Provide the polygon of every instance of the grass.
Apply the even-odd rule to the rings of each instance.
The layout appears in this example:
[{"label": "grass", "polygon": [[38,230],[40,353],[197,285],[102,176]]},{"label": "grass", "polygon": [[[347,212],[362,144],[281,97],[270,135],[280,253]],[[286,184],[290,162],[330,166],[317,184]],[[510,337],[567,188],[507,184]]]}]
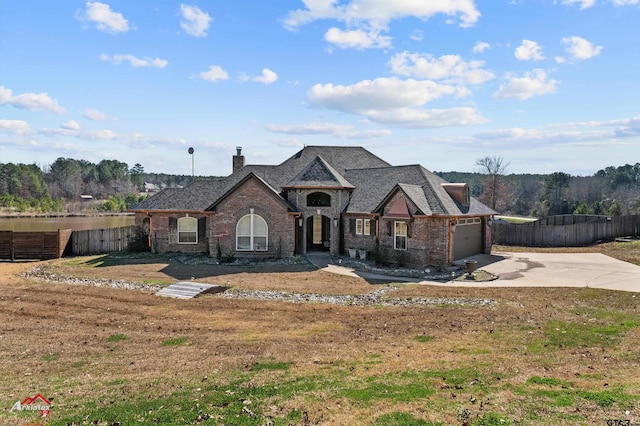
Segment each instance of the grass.
[{"label": "grass", "polygon": [[179,338],[169,339],[162,341],[162,345],[165,346],[180,346],[186,343],[189,340],[185,337],[177,337]]},{"label": "grass", "polygon": [[[400,285],[394,292],[408,298],[488,298],[497,302],[490,306],[433,306],[408,308],[343,306],[223,299],[212,296],[176,301],[141,292],[73,286],[21,282],[0,285],[0,317],[4,324],[0,387],[9,391],[5,406],[38,392],[53,402],[47,425],[163,424],[294,425],[315,424],[350,425],[565,425],[606,424],[608,419],[629,418],[632,423],[640,423],[640,389],[635,372],[640,361],[640,307],[635,293],[591,289],[463,288]],[[264,289],[272,286],[301,292],[331,286],[331,293],[359,294],[379,288],[354,279],[315,272],[268,274],[254,272],[215,276],[212,281],[232,281],[241,286]],[[37,421],[37,413],[14,413],[0,409],[0,424],[21,424]],[[88,266],[78,259],[67,271],[109,270],[95,262]],[[164,267],[151,258],[147,261],[154,271]],[[46,334],[33,332],[46,324]]]},{"label": "grass", "polygon": [[422,335],[418,335],[413,338],[413,339],[418,342],[422,343],[426,343],[434,340],[436,338],[432,336]]},{"label": "grass", "polygon": [[130,339],[129,338],[129,337],[123,334],[114,334],[116,335],[112,335],[107,338],[107,342],[117,342]]}]

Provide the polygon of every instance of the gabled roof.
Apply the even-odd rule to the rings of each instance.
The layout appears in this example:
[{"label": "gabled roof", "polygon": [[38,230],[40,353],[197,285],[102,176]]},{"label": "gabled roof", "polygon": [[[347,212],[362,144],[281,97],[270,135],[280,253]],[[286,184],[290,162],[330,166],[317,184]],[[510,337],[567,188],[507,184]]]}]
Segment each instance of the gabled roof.
[{"label": "gabled roof", "polygon": [[351,189],[355,188],[348,181],[320,156],[318,156],[311,162],[290,181],[282,187],[284,188],[324,188]]},{"label": "gabled roof", "polygon": [[213,209],[222,199],[230,195],[250,175],[259,180],[274,195],[295,212],[296,207],[289,203],[280,195],[284,189],[293,187],[346,189],[351,191],[351,198],[344,211],[348,213],[377,213],[383,202],[395,190],[401,190],[419,210],[416,214],[454,216],[472,216],[497,214],[472,197],[469,207],[455,201],[442,185],[446,181],[419,165],[393,166],[361,147],[317,146],[307,146],[278,165],[246,165],[226,178],[219,180],[208,180],[196,181],[181,189],[166,189],[134,206],[129,211],[204,211]]},{"label": "gabled roof", "polygon": [[297,209],[281,197],[278,192],[263,179],[259,176],[252,172],[250,172],[233,186],[226,191],[226,193],[219,197],[218,197],[216,201],[205,209],[204,210],[210,211],[215,210],[215,207],[224,200],[233,194],[235,191],[249,180],[254,179],[262,185],[266,190],[269,193],[276,199],[280,202],[290,211],[294,211]]},{"label": "gabled roof", "polygon": [[387,167],[388,163],[361,147],[321,146],[307,146],[279,165],[247,165],[229,176],[221,180],[210,180],[196,181],[178,191],[171,190],[163,194],[164,190],[128,210],[133,211],[162,210],[189,211],[193,210],[202,211],[213,205],[232,188],[249,174],[253,173],[262,179],[276,191],[280,191],[320,155],[323,161],[331,167],[331,173],[341,176],[340,180],[348,189],[351,184],[343,178],[346,168]]},{"label": "gabled roof", "polygon": [[452,199],[441,184],[446,181],[419,165],[409,165],[407,166],[399,166],[346,171],[345,176],[356,188],[352,194],[350,202],[345,211],[349,213],[378,213],[384,205],[384,201],[390,199],[395,190],[402,190],[407,196],[421,211],[425,215],[464,216],[491,215],[497,213],[472,198],[470,206],[463,206]]}]

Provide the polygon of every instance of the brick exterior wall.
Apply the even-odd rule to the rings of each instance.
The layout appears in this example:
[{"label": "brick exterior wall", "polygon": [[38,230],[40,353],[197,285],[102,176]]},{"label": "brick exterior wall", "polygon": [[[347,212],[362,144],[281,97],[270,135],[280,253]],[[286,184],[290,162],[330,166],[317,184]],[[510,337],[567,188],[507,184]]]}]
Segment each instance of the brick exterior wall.
[{"label": "brick exterior wall", "polygon": [[400,250],[394,249],[394,220],[381,219],[380,224],[379,246],[377,257],[385,262],[405,266],[423,267],[430,266],[441,267],[449,263],[449,222],[448,218],[416,217],[409,222],[409,236],[407,240],[407,250]]},{"label": "brick exterior wall", "polygon": [[[348,254],[348,249],[353,249],[364,250],[370,253],[374,252],[377,247],[377,235],[376,231],[379,221],[374,219],[371,215],[344,215],[342,226],[344,237],[344,242],[345,254]],[[366,220],[370,220],[370,234],[368,235],[356,233],[356,226],[355,222],[357,219]]]},{"label": "brick exterior wall", "polygon": [[[209,243],[206,231],[206,223],[203,230],[198,231],[198,241],[196,244],[188,243],[178,243],[177,224],[177,219],[187,216],[187,214],[181,213],[151,213],[150,239],[151,251],[155,253],[173,252],[190,253],[194,254],[199,253],[209,253]],[[143,226],[144,220],[149,216],[136,215],[135,224],[143,230],[148,226]],[[205,215],[199,214],[189,214],[188,216],[207,222],[209,222]],[[172,219],[176,220],[173,223]]]},{"label": "brick exterior wall", "polygon": [[378,230],[378,246],[374,254],[379,261],[404,266],[422,267],[431,266],[444,267],[449,261],[449,251],[450,247],[449,236],[449,219],[433,217],[415,217],[407,222],[409,227],[406,250],[399,250],[394,248],[394,225],[395,219],[385,219],[384,216],[389,213],[389,208],[396,200],[400,198],[406,201],[410,212],[416,211],[416,206],[406,199],[400,191],[389,200],[384,208],[382,217],[379,221]]},{"label": "brick exterior wall", "polygon": [[[250,178],[246,181],[229,196],[220,202],[216,207],[215,214],[211,216],[209,224],[210,256],[217,257],[219,252],[222,256],[234,255],[236,257],[290,257],[294,255],[295,243],[295,218],[287,213],[287,207],[275,198],[265,186],[254,178]],[[251,209],[266,221],[268,228],[268,251],[236,251],[236,225],[241,218],[251,213]]]}]

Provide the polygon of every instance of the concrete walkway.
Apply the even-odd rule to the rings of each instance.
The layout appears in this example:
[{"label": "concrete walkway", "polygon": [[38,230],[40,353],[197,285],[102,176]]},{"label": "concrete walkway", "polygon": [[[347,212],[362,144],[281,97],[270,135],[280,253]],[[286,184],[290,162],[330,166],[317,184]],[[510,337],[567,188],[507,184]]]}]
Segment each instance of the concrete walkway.
[{"label": "concrete walkway", "polygon": [[477,268],[498,276],[497,280],[486,282],[460,281],[448,282],[431,281],[369,273],[333,264],[329,253],[320,252],[318,253],[309,253],[307,257],[317,267],[328,272],[358,277],[379,282],[411,282],[431,285],[465,287],[585,287],[632,292],[640,292],[640,267],[597,253],[564,253],[560,254],[546,253],[498,253],[491,255],[479,255],[469,258],[478,261]]}]

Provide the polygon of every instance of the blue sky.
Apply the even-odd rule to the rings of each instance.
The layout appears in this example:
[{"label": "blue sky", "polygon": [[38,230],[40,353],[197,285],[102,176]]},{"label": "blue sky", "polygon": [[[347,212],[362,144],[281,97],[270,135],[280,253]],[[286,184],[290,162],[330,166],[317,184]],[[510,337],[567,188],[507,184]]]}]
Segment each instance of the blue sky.
[{"label": "blue sky", "polygon": [[640,162],[640,0],[280,0],[276,1],[212,0],[191,2],[110,0],[98,1],[22,0],[0,2],[0,163],[35,163],[45,168],[59,157],[89,160],[116,159],[132,166],[138,162],[149,172],[192,174],[192,158],[186,150],[194,148],[195,175],[228,175],[231,171],[231,157],[240,145],[249,164],[278,164],[306,145],[363,146],[394,165],[418,163],[433,171],[474,171],[476,159],[497,154],[509,162],[508,173],[547,173],[562,171],[577,175],[590,175],[602,168]]}]

